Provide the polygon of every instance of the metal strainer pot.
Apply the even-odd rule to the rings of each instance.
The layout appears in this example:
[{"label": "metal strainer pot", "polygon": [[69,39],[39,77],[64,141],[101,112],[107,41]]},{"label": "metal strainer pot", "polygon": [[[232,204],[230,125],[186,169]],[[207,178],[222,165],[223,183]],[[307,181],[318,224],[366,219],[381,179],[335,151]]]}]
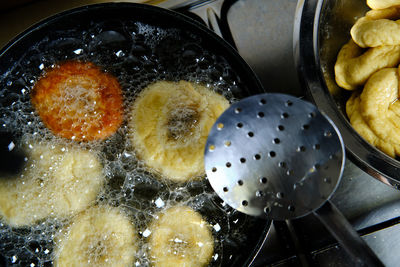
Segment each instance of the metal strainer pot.
[{"label": "metal strainer pot", "polygon": [[356,264],[369,266],[384,266],[374,253],[359,236],[335,206],[328,200],[337,187],[342,175],[345,158],[344,146],[341,135],[331,120],[320,112],[314,105],[300,99],[282,94],[261,94],[246,98],[234,104],[219,117],[209,134],[205,150],[205,167],[210,184],[221,198],[232,207],[247,214],[275,220],[288,220],[314,213],[352,257]]},{"label": "metal strainer pot", "polygon": [[351,126],[345,112],[346,102],[351,94],[340,88],[335,84],[334,69],[337,55],[341,47],[351,38],[350,29],[358,18],[364,15],[368,8],[365,0],[300,0],[298,4],[296,13],[294,35],[294,55],[302,86],[320,110],[329,116],[341,132],[346,148],[348,158],[364,171],[378,180],[395,188],[400,189],[400,161],[392,158],[377,149],[364,140]]}]

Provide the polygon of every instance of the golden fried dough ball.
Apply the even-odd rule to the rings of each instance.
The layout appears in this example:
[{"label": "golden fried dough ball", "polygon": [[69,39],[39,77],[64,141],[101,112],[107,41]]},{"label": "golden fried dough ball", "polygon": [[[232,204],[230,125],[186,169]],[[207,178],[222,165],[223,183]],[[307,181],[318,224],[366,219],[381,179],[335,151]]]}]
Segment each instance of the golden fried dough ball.
[{"label": "golden fried dough ball", "polygon": [[351,124],[356,131],[369,143],[388,155],[394,158],[396,155],[400,155],[400,145],[393,144],[382,139],[377,136],[368,125],[364,119],[360,110],[360,92],[355,91],[349,99],[346,104],[346,112],[349,118]]},{"label": "golden fried dough ball", "polygon": [[131,113],[130,127],[131,131],[131,139],[141,159],[150,167],[154,169],[165,177],[177,182],[182,182],[194,177],[204,175],[204,149],[208,134],[215,121],[229,105],[228,101],[224,97],[201,85],[184,81],[174,82],[160,81],[150,85],[142,91],[134,103]]},{"label": "golden fried dough ball", "polygon": [[367,0],[367,5],[372,9],[381,9],[388,8],[394,6],[400,5],[400,0]]},{"label": "golden fried dough ball", "polygon": [[58,217],[63,218],[74,214],[81,211],[86,208],[94,202],[98,193],[102,186],[104,181],[101,164],[95,155],[83,149],[72,147],[62,147],[58,145],[46,144],[31,144],[27,150],[28,158],[27,166],[24,172],[18,177],[9,177],[0,179],[0,216],[9,225],[17,227],[31,224],[47,217]]},{"label": "golden fried dough ball", "polygon": [[129,267],[134,266],[135,254],[137,250],[137,238],[134,226],[128,218],[117,208],[105,206],[97,206],[91,208],[76,216],[68,227],[62,231],[62,234],[56,238],[56,247],[54,265],[58,267],[89,267],[93,266],[100,267]]},{"label": "golden fried dough ball", "polygon": [[104,139],[113,134],[119,127],[123,120],[123,101],[121,88],[116,78],[109,74],[104,72],[98,67],[91,63],[87,63],[76,61],[67,61],[49,70],[38,80],[33,89],[31,95],[32,102],[43,122],[53,133],[59,136],[79,141]]},{"label": "golden fried dough ball", "polygon": [[339,53],[334,67],[335,73],[335,78],[338,85],[343,88],[349,90],[354,90],[359,87],[362,86],[373,73],[383,68],[397,66],[400,62],[400,45],[390,46],[390,45],[371,48],[365,51],[361,48],[351,39],[349,42],[342,47]]},{"label": "golden fried dough ball", "polygon": [[385,45],[400,45],[400,20],[394,21],[387,19],[383,19],[373,20],[363,17],[358,20],[353,26],[350,31],[353,41],[359,46],[363,48],[371,47],[375,47]]},{"label": "golden fried dough ball", "polygon": [[160,213],[156,219],[152,223],[150,227],[151,232],[149,241],[151,262],[152,266],[160,267],[195,266],[207,266],[211,259],[214,248],[214,241],[209,224],[201,217],[201,215],[188,206],[174,206]]},{"label": "golden fried dough ball", "polygon": [[397,68],[384,68],[373,74],[365,85],[360,97],[360,109],[364,118],[370,127],[378,137],[388,142],[396,144],[400,144],[400,137],[399,133],[400,129],[396,127],[395,121],[396,119],[393,113],[389,112],[389,108],[392,103],[396,101],[399,95],[399,77]]},{"label": "golden fried dough ball", "polygon": [[397,36],[400,26],[400,21],[392,21],[400,19],[400,6],[395,7],[391,7],[379,10],[371,10],[367,12],[365,16],[357,20],[357,21],[353,26],[350,31],[353,41],[359,46],[364,48],[371,47],[376,47],[382,45],[396,45],[400,43],[400,42]]}]

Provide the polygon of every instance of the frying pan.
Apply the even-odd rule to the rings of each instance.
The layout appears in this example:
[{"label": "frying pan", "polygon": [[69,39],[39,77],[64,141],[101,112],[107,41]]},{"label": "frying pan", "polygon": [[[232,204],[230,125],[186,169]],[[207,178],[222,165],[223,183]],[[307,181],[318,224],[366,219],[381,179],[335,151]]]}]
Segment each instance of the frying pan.
[{"label": "frying pan", "polygon": [[[93,62],[117,77],[126,96],[135,90],[139,90],[158,79],[174,80],[187,79],[218,86],[219,92],[236,99],[264,92],[262,85],[251,69],[231,46],[211,31],[196,21],[175,12],[151,6],[125,3],[107,3],[81,7],[55,15],[33,26],[15,38],[0,51],[0,104],[1,114],[0,123],[5,131],[12,133],[17,141],[25,132],[34,131],[26,122],[37,119],[32,106],[18,107],[19,102],[29,103],[29,91],[44,69],[64,60],[79,60]],[[220,255],[214,258],[211,265],[241,266],[250,262],[260,248],[270,226],[270,222],[248,217],[228,208],[215,196],[205,200],[198,210],[212,223],[218,223],[222,228],[229,227],[236,231],[234,236],[221,237],[216,249]],[[37,266],[51,266],[52,239],[45,235],[41,235],[41,226],[13,229],[0,223],[0,265],[5,266],[14,264],[27,266],[33,263]],[[115,173],[111,172],[107,186],[120,189],[121,169],[111,164],[107,167],[115,168]],[[158,194],[154,190],[144,187],[138,190],[137,196],[145,204]],[[193,192],[213,192],[205,181],[189,184]],[[124,142],[124,125],[121,130],[112,138],[110,143]],[[105,144],[103,150],[110,158],[114,156],[109,151],[115,151]],[[222,212],[231,214],[226,221],[219,221]],[[173,185],[164,186],[159,182],[159,188],[174,188]],[[48,130],[40,129],[38,134],[45,134]],[[136,220],[142,215],[139,210]]]}]

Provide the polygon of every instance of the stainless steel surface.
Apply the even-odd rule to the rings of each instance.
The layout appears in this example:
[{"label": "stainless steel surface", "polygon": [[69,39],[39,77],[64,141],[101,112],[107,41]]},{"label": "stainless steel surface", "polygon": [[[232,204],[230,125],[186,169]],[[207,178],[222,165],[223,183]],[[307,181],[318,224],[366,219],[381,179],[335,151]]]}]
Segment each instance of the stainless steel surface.
[{"label": "stainless steel surface", "polygon": [[238,210],[247,214],[275,220],[285,220],[301,217],[319,208],[331,195],[335,190],[340,180],[344,164],[344,147],[340,135],[328,119],[316,109],[314,105],[295,97],[283,94],[262,94],[246,98],[230,106],[217,120],[211,130],[206,144],[205,155],[205,165],[207,176],[212,186],[219,196],[228,204]]}]

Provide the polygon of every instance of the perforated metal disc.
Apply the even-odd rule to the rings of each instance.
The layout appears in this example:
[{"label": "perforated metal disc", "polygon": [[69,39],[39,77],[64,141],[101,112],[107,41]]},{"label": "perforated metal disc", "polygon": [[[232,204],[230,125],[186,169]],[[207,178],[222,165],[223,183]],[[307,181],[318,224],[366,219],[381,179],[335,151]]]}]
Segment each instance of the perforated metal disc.
[{"label": "perforated metal disc", "polygon": [[319,112],[315,106],[307,102],[291,96],[282,94],[261,94],[244,99],[234,104],[220,116],[210,131],[205,150],[205,165],[207,176],[212,187],[223,200],[232,207],[247,214],[266,217],[270,219],[279,220],[291,219],[303,216],[320,207],[331,195],[335,190],[343,172],[344,158],[344,146],[340,135],[336,128],[328,118]]}]

